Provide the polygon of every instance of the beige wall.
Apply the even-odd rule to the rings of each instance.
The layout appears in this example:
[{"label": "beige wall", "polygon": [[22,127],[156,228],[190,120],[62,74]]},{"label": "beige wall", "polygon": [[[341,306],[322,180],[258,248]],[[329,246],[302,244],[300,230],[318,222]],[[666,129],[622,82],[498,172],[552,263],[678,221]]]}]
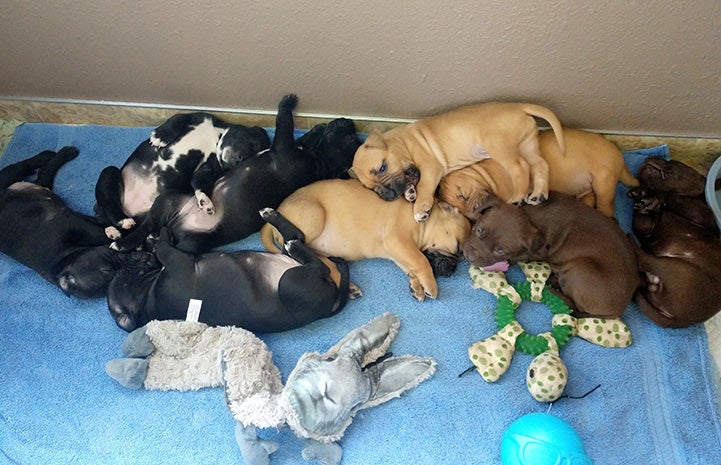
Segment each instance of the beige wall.
[{"label": "beige wall", "polygon": [[553,109],[565,124],[604,132],[721,137],[721,0],[659,1],[597,0],[504,1],[500,0],[323,2],[307,0],[251,0],[206,2],[175,0],[138,1],[124,0],[4,0],[0,6],[0,97],[129,102],[273,111],[281,94],[293,91],[300,96],[300,113],[412,119],[461,104],[489,100],[521,100],[544,104]]}]

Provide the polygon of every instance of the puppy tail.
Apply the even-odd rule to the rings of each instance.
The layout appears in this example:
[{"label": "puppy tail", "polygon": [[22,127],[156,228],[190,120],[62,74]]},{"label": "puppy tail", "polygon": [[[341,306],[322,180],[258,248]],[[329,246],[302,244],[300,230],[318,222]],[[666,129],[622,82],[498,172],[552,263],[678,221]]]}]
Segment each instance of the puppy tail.
[{"label": "puppy tail", "polygon": [[533,104],[524,104],[523,109],[526,113],[532,116],[544,119],[549,123],[555,135],[561,154],[565,156],[566,151],[565,146],[565,139],[564,139],[562,126],[560,121],[552,111],[542,106]]},{"label": "puppy tail", "polygon": [[638,187],[640,184],[638,180],[633,176],[624,163],[619,178],[621,182],[625,185],[629,187]]},{"label": "puppy tail", "polygon": [[[279,234],[273,226],[269,224],[262,225],[260,232],[260,238],[263,245],[269,252],[277,253],[281,253],[281,250],[277,244],[282,243],[283,237],[276,237],[276,233],[279,236]],[[275,242],[278,240],[280,242]]]},{"label": "puppy tail", "polygon": [[338,291],[337,298],[332,308],[331,315],[334,315],[342,310],[347,303],[350,297],[350,285],[349,266],[346,260],[329,256],[329,260],[337,266],[340,276],[340,281],[338,287]]}]

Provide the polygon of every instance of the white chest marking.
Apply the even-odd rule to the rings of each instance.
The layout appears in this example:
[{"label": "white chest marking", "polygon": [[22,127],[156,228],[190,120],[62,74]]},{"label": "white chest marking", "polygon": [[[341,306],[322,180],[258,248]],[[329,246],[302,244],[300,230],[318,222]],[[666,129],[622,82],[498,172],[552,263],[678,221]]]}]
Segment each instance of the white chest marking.
[{"label": "white chest marking", "polygon": [[206,161],[210,154],[215,152],[220,138],[225,130],[217,127],[213,125],[211,119],[206,119],[201,123],[194,127],[187,134],[174,144],[166,149],[171,155],[166,159],[160,159],[155,162],[153,167],[158,170],[165,170],[171,168],[175,168],[177,160],[180,156],[186,155],[189,151],[194,150],[200,151],[203,155],[202,161]]}]

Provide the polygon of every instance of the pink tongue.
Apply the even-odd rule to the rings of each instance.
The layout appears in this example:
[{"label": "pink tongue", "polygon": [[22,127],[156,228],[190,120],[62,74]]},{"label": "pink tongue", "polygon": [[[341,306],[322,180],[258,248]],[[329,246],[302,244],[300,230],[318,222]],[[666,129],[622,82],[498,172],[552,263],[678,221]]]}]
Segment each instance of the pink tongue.
[{"label": "pink tongue", "polygon": [[501,261],[489,266],[488,266],[481,268],[485,271],[499,271],[504,272],[508,270],[509,268],[509,263],[506,261]]}]

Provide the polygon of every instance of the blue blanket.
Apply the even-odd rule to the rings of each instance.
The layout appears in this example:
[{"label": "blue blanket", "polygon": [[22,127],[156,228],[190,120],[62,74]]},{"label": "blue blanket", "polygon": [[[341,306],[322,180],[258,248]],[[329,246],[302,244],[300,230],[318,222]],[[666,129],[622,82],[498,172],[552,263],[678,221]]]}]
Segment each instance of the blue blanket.
[{"label": "blue blanket", "polygon": [[[68,297],[33,272],[4,256],[0,260],[0,462],[23,464],[156,464],[243,463],[233,435],[234,421],[226,406],[221,388],[187,392],[153,392],[123,388],[104,373],[105,361],[118,357],[126,334],[114,325],[104,299],[84,301]],[[434,357],[439,364],[435,376],[399,398],[359,413],[341,441],[344,464],[498,464],[502,433],[520,415],[549,410],[549,405],[535,402],[525,387],[525,372],[532,356],[516,353],[507,373],[491,385],[474,372],[458,377],[470,364],[467,355],[468,346],[495,333],[493,296],[471,287],[467,263],[463,262],[453,276],[439,279],[439,299],[418,303],[410,296],[406,276],[388,260],[374,259],[351,264],[351,278],[365,292],[361,299],[350,302],[341,314],[286,333],[263,335],[285,380],[303,352],[327,350],[349,331],[388,310],[400,316],[401,329],[390,349],[396,354],[415,354]],[[565,394],[581,395],[597,385],[601,387],[583,399],[561,399],[551,406],[549,412],[569,422],[578,432],[595,464],[704,465],[721,462],[721,426],[706,335],[702,326],[670,331],[653,326],[631,302],[623,316],[635,339],[628,349],[606,349],[573,337],[560,353],[570,372]],[[149,136],[149,128],[25,124],[19,128],[0,161],[0,167],[46,150],[75,144],[81,156],[60,170],[55,189],[74,209],[91,214],[94,184],[103,166],[121,165],[138,143]],[[287,428],[261,431],[263,437],[280,441],[281,448],[271,456],[271,464],[300,464],[302,443]],[[547,331],[551,322],[548,310],[527,311],[519,308],[519,318],[530,333]],[[666,146],[624,154],[633,172],[648,155],[669,156]],[[620,185],[616,206],[620,226],[629,231],[631,208]],[[261,249],[257,234],[232,246]]]}]

